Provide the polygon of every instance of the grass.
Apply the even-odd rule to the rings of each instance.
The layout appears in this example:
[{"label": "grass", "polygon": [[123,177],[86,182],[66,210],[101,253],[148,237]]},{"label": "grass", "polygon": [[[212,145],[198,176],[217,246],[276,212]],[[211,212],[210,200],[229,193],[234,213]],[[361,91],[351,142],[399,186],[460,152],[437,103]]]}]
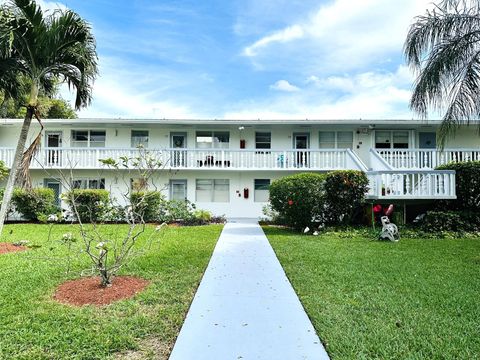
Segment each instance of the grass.
[{"label": "grass", "polygon": [[276,253],[328,352],[333,359],[480,359],[480,239],[402,239],[399,243],[379,242],[354,234],[336,233],[324,234],[318,237],[299,235],[284,229],[265,227],[265,231]]},{"label": "grass", "polygon": [[[47,241],[48,225],[7,225],[0,241],[12,242],[25,239],[41,247],[24,252],[0,255],[0,359],[103,359],[118,358],[118,352],[130,351],[131,358],[140,349],[144,358],[159,358],[160,352],[165,357],[169,353],[179,331],[193,296],[209,260],[222,226],[216,225],[201,227],[170,227],[160,234],[151,248],[123,269],[121,273],[139,276],[152,281],[146,290],[130,300],[124,300],[102,308],[90,306],[78,308],[60,304],[51,299],[57,286],[68,278],[78,277],[80,270],[90,266],[84,254],[73,262],[73,272],[66,276],[65,249],[58,241],[65,232],[74,232],[77,227],[66,225],[55,225],[52,230],[51,242]],[[126,230],[123,225],[107,225],[102,230],[108,237]],[[153,232],[155,227],[149,226],[147,232]]]}]

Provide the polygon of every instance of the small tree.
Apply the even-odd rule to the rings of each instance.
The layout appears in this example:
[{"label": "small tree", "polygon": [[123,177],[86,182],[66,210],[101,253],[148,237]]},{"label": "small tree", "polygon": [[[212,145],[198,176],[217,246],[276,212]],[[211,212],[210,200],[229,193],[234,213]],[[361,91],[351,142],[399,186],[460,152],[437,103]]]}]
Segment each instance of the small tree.
[{"label": "small tree", "polygon": [[[130,157],[123,156],[119,160],[111,159],[100,160],[102,164],[112,169],[117,170],[116,174],[124,174],[123,180],[126,190],[119,201],[111,196],[106,198],[103,191],[101,197],[93,197],[89,195],[89,201],[84,195],[80,204],[79,194],[85,194],[75,189],[71,189],[72,179],[64,178],[65,182],[70,186],[70,190],[66,193],[65,197],[79,226],[82,250],[88,255],[92,263],[94,271],[101,276],[101,286],[110,286],[113,278],[117,275],[122,267],[143,251],[136,249],[140,236],[146,231],[145,213],[144,209],[151,200],[150,192],[137,193],[131,187],[129,182],[132,176],[139,176],[147,182],[151,180],[154,174],[162,169],[162,163],[153,152],[149,152],[143,149],[139,149],[138,156]],[[118,232],[107,238],[101,230],[102,224],[109,220],[126,223],[128,228],[125,234]],[[143,248],[148,247],[153,239],[154,232],[148,238]],[[156,231],[160,231],[164,224],[157,226]],[[100,208],[103,216],[98,216]],[[135,203],[131,204],[133,196]],[[132,196],[133,191],[136,195]]]}]

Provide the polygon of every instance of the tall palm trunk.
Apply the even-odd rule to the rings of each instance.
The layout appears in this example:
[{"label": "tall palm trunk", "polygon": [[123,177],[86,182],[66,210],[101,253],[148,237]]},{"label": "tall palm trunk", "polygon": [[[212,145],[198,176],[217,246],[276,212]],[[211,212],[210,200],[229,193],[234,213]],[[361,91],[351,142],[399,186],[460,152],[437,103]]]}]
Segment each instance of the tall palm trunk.
[{"label": "tall palm trunk", "polygon": [[25,146],[33,116],[36,110],[36,105],[38,97],[38,85],[33,80],[29,102],[17,145],[12,166],[10,170],[0,210],[0,236],[1,236],[9,207],[21,162],[24,154]]},{"label": "tall palm trunk", "polygon": [[12,196],[20,164],[22,159],[29,130],[33,115],[33,108],[29,106],[27,110],[17,145],[13,162],[5,189],[3,198],[0,210],[0,236],[1,236],[4,224]]}]

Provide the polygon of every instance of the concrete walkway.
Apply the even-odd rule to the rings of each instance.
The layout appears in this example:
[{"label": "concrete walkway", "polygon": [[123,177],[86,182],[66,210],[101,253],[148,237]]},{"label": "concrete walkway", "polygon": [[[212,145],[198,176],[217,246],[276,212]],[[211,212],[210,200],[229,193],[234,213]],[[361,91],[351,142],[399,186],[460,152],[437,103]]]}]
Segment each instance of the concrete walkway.
[{"label": "concrete walkway", "polygon": [[246,221],[228,222],[223,230],[207,269],[199,287],[171,355],[170,360],[238,360],[263,359],[268,360],[329,359],[313,327],[261,228],[256,221]]}]

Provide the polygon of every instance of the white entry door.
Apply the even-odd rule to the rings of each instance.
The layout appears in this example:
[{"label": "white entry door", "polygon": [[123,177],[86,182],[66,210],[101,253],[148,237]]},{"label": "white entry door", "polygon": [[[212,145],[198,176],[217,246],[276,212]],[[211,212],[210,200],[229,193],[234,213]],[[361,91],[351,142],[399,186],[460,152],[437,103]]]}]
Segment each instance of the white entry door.
[{"label": "white entry door", "polygon": [[294,144],[295,151],[297,149],[295,163],[297,167],[308,167],[309,158],[309,154],[308,150],[309,148],[309,134],[304,133],[302,134],[293,134]]},{"label": "white entry door", "polygon": [[60,148],[62,147],[62,132],[46,132],[46,146],[48,150],[46,154],[47,158],[47,165],[52,166],[61,165],[61,152]]},{"label": "white entry door", "polygon": [[171,159],[173,167],[186,167],[186,160],[187,152],[183,149],[186,149],[186,145],[187,135],[186,133],[171,133],[171,146],[172,150]]}]

